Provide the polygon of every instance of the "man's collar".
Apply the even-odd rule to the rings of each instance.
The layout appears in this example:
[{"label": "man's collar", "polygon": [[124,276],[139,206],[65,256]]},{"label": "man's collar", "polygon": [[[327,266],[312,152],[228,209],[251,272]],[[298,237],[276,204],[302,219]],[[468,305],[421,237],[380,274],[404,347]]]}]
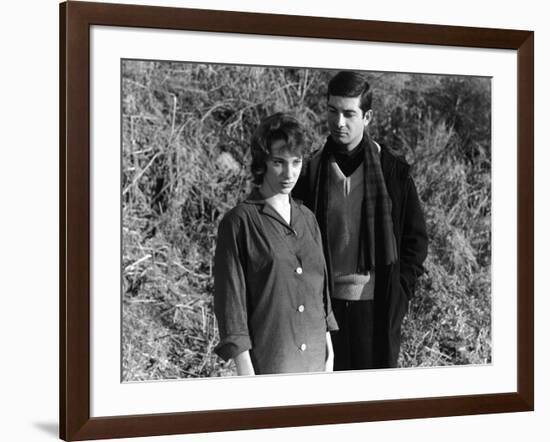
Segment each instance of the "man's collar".
[{"label": "man's collar", "polygon": [[368,145],[369,141],[373,143],[376,147],[379,154],[381,151],[381,147],[379,143],[375,141],[365,132],[359,144],[350,151],[343,151],[338,148],[337,143],[333,140],[331,136],[329,135],[325,144],[325,147],[328,148],[331,153],[339,153],[345,156],[351,156],[355,154],[358,150],[362,150]]}]

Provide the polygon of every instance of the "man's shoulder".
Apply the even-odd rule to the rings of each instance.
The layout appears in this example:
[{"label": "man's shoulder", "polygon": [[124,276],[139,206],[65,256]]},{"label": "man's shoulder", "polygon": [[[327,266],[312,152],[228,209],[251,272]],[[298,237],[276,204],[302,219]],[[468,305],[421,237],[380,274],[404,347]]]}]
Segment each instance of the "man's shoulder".
[{"label": "man's shoulder", "polygon": [[325,148],[325,144],[313,150],[307,157],[306,166],[303,170],[304,173],[310,175],[310,178],[315,175],[315,171],[319,165],[322,157],[323,152]]},{"label": "man's shoulder", "polygon": [[313,150],[312,151],[309,155],[309,159],[311,160],[311,159],[320,157],[324,148],[324,145],[322,145]]},{"label": "man's shoulder", "polygon": [[409,176],[410,169],[411,167],[404,156],[384,146],[381,146],[381,162],[384,173],[388,173],[395,172],[399,177],[406,178]]},{"label": "man's shoulder", "polygon": [[313,164],[317,164],[320,160],[325,146],[323,145],[313,150],[309,155],[307,159],[307,161],[310,165]]}]

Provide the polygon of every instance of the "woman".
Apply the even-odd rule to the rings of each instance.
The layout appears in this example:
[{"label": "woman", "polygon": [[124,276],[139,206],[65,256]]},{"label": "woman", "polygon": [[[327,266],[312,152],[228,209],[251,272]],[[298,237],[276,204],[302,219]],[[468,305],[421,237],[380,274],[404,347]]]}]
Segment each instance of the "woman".
[{"label": "woman", "polygon": [[215,309],[221,340],[215,351],[224,360],[233,359],[239,375],[332,371],[333,357],[330,331],[338,329],[331,308],[327,285],[326,270],[319,229],[314,216],[306,207],[292,200],[290,194],[300,175],[305,144],[304,134],[297,120],[287,114],[277,113],[263,120],[253,136],[251,144],[252,163],[251,167],[255,188],[248,198],[227,213],[220,222],[215,257]]}]

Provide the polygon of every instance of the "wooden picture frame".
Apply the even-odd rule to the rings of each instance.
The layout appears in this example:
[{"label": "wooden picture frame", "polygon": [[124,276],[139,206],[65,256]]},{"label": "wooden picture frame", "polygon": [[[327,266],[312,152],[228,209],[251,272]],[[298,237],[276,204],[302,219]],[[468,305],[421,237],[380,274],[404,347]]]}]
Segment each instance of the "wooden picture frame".
[{"label": "wooden picture frame", "polygon": [[[60,437],[65,440],[81,440],[312,425],[508,412],[529,411],[534,409],[534,296],[533,279],[534,208],[533,157],[534,135],[534,34],[529,31],[508,30],[309,17],[69,1],[60,5],[60,316]],[[357,402],[140,415],[90,417],[90,116],[90,29],[91,25],[233,33],[399,43],[407,43],[480,48],[508,49],[517,51],[517,163],[518,202],[517,213],[517,331],[517,391],[487,394]]]}]

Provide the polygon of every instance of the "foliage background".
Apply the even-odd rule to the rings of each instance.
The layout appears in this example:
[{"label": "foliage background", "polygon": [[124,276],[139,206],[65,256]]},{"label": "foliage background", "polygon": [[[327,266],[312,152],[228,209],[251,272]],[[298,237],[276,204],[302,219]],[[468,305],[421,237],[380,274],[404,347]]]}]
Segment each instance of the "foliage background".
[{"label": "foliage background", "polygon": [[[261,118],[276,111],[293,110],[306,129],[313,150],[321,146],[326,135],[326,83],[335,72],[307,69],[126,60],[122,62],[122,222],[123,226],[122,293],[123,312],[122,377],[126,381],[233,375],[234,365],[222,361],[213,353],[218,337],[212,309],[212,263],[217,225],[222,215],[246,195],[249,189],[249,139]],[[491,362],[491,293],[490,289],[491,237],[491,86],[489,78],[365,72],[374,90],[375,117],[370,130],[375,140],[407,158],[413,166],[412,172],[424,207],[430,240],[429,256],[425,264],[427,272],[421,279],[403,327],[403,342],[399,363],[401,367],[483,364]]]}]

